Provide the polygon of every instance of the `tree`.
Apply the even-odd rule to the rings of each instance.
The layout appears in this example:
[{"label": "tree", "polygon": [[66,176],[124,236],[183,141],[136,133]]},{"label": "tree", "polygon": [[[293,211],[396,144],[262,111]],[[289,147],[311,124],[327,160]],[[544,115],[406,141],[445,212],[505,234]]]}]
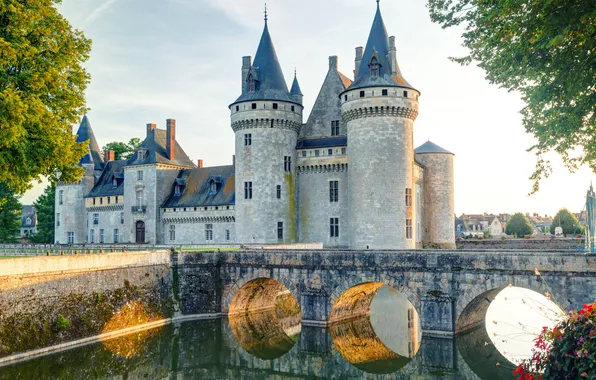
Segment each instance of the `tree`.
[{"label": "tree", "polygon": [[583,233],[583,228],[580,224],[576,216],[568,211],[568,210],[563,208],[556,214],[550,227],[550,233],[555,234],[556,228],[560,226],[563,230],[563,234],[579,234]]},{"label": "tree", "polygon": [[506,227],[506,231],[505,231],[507,235],[515,235],[521,237],[528,235],[532,235],[534,230],[531,223],[527,217],[521,213],[515,213],[511,218]]},{"label": "tree", "polygon": [[0,243],[14,243],[18,242],[21,224],[21,218],[22,206],[15,194],[15,192],[9,188],[7,184],[3,183],[0,183]]},{"label": "tree", "polygon": [[91,78],[82,65],[89,57],[91,42],[79,31],[74,29],[55,7],[62,0],[3,0],[0,5],[0,126],[0,178],[8,187],[20,193],[31,187],[31,182],[45,176],[55,183],[58,179],[70,182],[77,181],[84,172],[77,164],[86,152],[86,143],[77,144],[70,128],[86,110],[84,92]]},{"label": "tree", "polygon": [[110,150],[115,151],[115,160],[127,159],[131,157],[141,144],[141,140],[138,138],[131,138],[128,143],[118,142],[111,142],[107,144],[102,148],[103,152]]},{"label": "tree", "polygon": [[33,205],[35,207],[37,214],[37,233],[32,237],[32,241],[36,243],[54,243],[55,223],[55,186],[51,184],[45,188],[44,193],[39,196]]},{"label": "tree", "polygon": [[[446,28],[459,25],[464,26],[463,46],[469,49],[469,56],[451,59],[463,65],[467,65],[474,61],[485,71],[487,80],[511,91],[518,91],[527,105],[521,110],[525,130],[536,137],[537,142],[527,150],[537,154],[537,164],[532,176],[533,184],[532,193],[538,192],[540,180],[549,176],[552,171],[549,160],[543,158],[543,154],[553,150],[561,156],[567,168],[572,171],[586,163],[596,173],[596,86],[594,80],[596,73],[596,8],[591,0],[502,0],[488,1],[466,0],[428,0],[431,19]],[[573,154],[577,147],[583,148],[583,154]]]}]

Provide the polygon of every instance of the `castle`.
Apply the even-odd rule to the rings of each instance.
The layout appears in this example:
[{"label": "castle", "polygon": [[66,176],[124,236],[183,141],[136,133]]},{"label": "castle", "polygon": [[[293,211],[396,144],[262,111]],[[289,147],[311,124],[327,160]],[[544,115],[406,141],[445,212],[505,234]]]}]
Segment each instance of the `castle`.
[{"label": "castle", "polygon": [[329,57],[329,70],[307,121],[303,122],[303,96],[296,75],[289,91],[265,20],[264,29],[254,61],[248,56],[242,58],[242,93],[230,106],[232,128],[235,134],[235,153],[233,166],[203,167],[202,161],[193,164],[176,139],[176,121],[168,118],[165,130],[148,123],[145,140],[128,160],[114,160],[114,152],[101,153],[88,119],[84,117],[77,133],[77,142],[88,142],[88,153],[79,164],[86,170],[83,179],[76,183],[59,183],[56,192],[56,243],[69,244],[101,243],[200,244],[279,244],[321,242],[327,247],[358,249],[405,249],[425,246],[455,247],[453,154],[429,141],[414,150],[413,128],[418,112],[419,91],[406,81],[397,64],[395,37],[388,37],[378,1],[377,9],[366,47],[356,47],[354,82],[338,71],[337,56]]}]

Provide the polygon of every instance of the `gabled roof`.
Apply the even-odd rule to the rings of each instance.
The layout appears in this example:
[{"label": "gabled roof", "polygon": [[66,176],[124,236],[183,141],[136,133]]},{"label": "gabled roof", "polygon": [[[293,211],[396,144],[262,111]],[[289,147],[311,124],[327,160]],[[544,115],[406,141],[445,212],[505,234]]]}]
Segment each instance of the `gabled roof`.
[{"label": "gabled roof", "polygon": [[144,158],[139,157],[139,149],[126,161],[126,166],[135,165],[158,164],[166,164],[185,167],[197,167],[189,158],[177,141],[175,148],[176,158],[170,161],[166,147],[167,134],[166,130],[158,129],[153,129],[148,134],[146,138],[142,143],[139,148],[144,150]]},{"label": "gabled roof", "polygon": [[[124,195],[124,190],[123,169],[126,164],[126,160],[120,160],[116,161],[111,161],[106,163],[103,172],[90,192],[85,196],[86,198],[93,197],[109,196]],[[114,186],[114,179],[116,179],[116,186]]]},{"label": "gabled roof", "polygon": [[80,160],[79,165],[88,164],[94,164],[96,170],[101,170],[103,167],[103,161],[100,150],[99,146],[95,137],[89,121],[87,116],[85,115],[82,119],[81,123],[77,132],[76,142],[80,143],[88,141],[88,150],[86,155]]},{"label": "gabled roof", "polygon": [[[405,79],[401,73],[398,66],[396,64],[396,75],[393,75],[389,53],[390,51],[389,38],[378,3],[376,12],[358,72],[355,75],[355,80],[348,89],[353,89],[377,86],[385,86],[413,88]],[[379,77],[371,77],[369,63],[374,55],[380,64]]]},{"label": "gabled roof", "polygon": [[[22,208],[21,214],[22,224],[22,228],[30,228],[35,226],[36,224],[36,209],[31,205],[23,205]],[[29,224],[26,223],[28,218],[30,219],[31,223]]]},{"label": "gabled roof", "polygon": [[[217,206],[226,206],[235,204],[235,174],[233,165],[225,166],[200,168],[181,170],[176,180],[172,185],[172,189],[170,195],[162,207],[167,208],[192,207]],[[217,191],[212,194],[210,184],[212,179],[217,185]],[[183,184],[180,194],[176,196],[175,186],[179,186]]]},{"label": "gabled roof", "polygon": [[417,154],[449,154],[453,155],[455,154],[437,145],[430,141],[428,141],[415,149],[414,153]]},{"label": "gabled roof", "polygon": [[289,92],[283,74],[268,28],[267,21],[265,21],[265,25],[252,68],[257,74],[257,82],[255,91],[248,92],[248,82],[244,83],[243,93],[233,104],[240,102],[254,100],[277,100],[290,102],[298,104]]},{"label": "gabled roof", "polygon": [[336,137],[331,137],[312,139],[302,139],[298,141],[297,145],[297,149],[304,149],[319,148],[332,147],[343,146],[341,147],[347,146],[347,136],[340,136]]}]

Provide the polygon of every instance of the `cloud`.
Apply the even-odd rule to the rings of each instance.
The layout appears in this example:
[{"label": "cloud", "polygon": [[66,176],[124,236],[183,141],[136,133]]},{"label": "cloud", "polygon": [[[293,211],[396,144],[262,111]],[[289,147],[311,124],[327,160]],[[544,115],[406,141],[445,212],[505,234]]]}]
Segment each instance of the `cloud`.
[{"label": "cloud", "polygon": [[106,11],[116,3],[121,0],[106,0],[103,4],[99,6],[95,9],[85,18],[84,22],[84,26],[87,27],[88,26],[100,17]]}]

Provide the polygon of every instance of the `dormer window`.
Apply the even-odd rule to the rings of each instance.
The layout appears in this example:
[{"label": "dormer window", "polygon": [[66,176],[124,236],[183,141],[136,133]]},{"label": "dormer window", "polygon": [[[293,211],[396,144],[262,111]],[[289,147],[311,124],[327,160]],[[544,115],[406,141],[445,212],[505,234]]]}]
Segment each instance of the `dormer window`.
[{"label": "dormer window", "polygon": [[175,185],[174,190],[174,194],[175,196],[179,196],[181,193],[181,186],[179,185]]},{"label": "dormer window", "polygon": [[118,185],[117,180],[116,178],[115,178],[113,178],[112,185],[115,189]]},{"label": "dormer window", "polygon": [[141,149],[139,151],[138,149],[138,154],[137,156],[138,160],[145,160],[145,151]]},{"label": "dormer window", "polygon": [[26,225],[31,225],[31,218],[27,218],[26,221]]},{"label": "dormer window", "polygon": [[377,57],[373,56],[371,59],[369,66],[370,68],[370,74],[372,78],[378,77],[380,72],[380,65],[378,61]]},{"label": "dormer window", "polygon": [[249,74],[247,81],[248,92],[255,92],[256,90],[256,81],[253,76],[252,74]]},{"label": "dormer window", "polygon": [[217,193],[217,183],[213,180],[211,180],[210,183],[210,193],[213,194]]}]

